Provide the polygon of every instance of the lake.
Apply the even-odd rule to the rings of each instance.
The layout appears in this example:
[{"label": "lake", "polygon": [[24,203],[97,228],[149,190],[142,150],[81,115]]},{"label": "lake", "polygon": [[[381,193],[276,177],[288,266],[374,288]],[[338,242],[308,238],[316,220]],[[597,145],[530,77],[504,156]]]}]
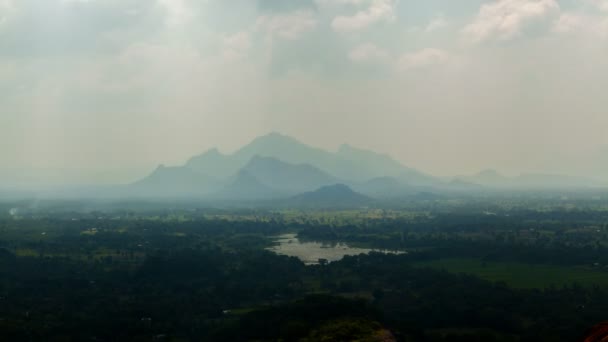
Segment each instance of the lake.
[{"label": "lake", "polygon": [[317,242],[305,242],[301,241],[297,238],[297,234],[283,234],[275,238],[276,245],[267,249],[281,255],[293,256],[298,258],[307,265],[319,264],[319,259],[325,259],[329,262],[341,260],[344,256],[348,256],[371,253],[372,251],[377,252],[399,254],[406,252],[351,247],[344,243],[337,243],[333,244]]}]

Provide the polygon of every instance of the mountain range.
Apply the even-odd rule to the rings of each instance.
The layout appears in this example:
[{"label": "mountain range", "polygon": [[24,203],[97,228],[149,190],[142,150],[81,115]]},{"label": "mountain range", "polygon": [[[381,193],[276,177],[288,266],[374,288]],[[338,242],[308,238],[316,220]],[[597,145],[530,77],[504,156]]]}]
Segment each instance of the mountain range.
[{"label": "mountain range", "polygon": [[128,186],[128,192],[133,196],[162,197],[195,197],[228,200],[251,200],[289,198],[339,184],[348,187],[352,192],[353,197],[368,196],[376,198],[396,197],[410,193],[420,186],[438,185],[442,183],[439,179],[403,165],[388,156],[342,144],[337,152],[330,152],[304,144],[290,137],[275,132],[255,139],[250,143],[232,154],[223,154],[215,148],[189,159],[184,165],[173,167],[159,166],[148,176]]},{"label": "mountain range", "polygon": [[508,177],[501,174],[494,170],[484,170],[473,176],[460,176],[455,178],[455,181],[464,182],[481,185],[487,188],[500,189],[553,189],[576,188],[590,188],[603,187],[602,183],[595,180],[582,177],[578,177],[562,175],[526,173],[512,177]]},{"label": "mountain range", "polygon": [[121,193],[133,197],[172,198],[197,198],[213,200],[235,200],[242,201],[282,199],[286,203],[322,203],[326,200],[357,205],[368,204],[372,200],[407,198],[431,198],[430,194],[456,192],[474,192],[504,189],[590,187],[599,185],[589,179],[552,175],[527,174],[516,177],[507,177],[489,169],[472,176],[462,176],[447,180],[440,179],[404,165],[389,156],[343,144],[335,153],[304,144],[294,138],[277,133],[271,133],[257,138],[232,154],[224,154],[215,148],[189,159],[184,165],[171,167],[159,166],[146,177],[123,188]]}]

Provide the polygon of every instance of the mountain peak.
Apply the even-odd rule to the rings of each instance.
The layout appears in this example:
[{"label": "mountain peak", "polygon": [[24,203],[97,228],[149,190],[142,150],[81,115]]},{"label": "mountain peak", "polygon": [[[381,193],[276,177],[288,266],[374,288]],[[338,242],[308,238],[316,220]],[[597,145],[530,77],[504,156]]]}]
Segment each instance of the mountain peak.
[{"label": "mountain peak", "polygon": [[304,205],[341,207],[345,206],[349,207],[354,206],[359,206],[367,204],[371,201],[371,198],[354,191],[346,185],[342,184],[336,184],[324,186],[314,191],[303,193],[292,198],[292,200]]},{"label": "mountain peak", "polygon": [[204,154],[211,155],[219,155],[222,153],[220,153],[218,148],[216,147],[214,147],[210,149]]},{"label": "mountain peak", "polygon": [[193,157],[187,162],[191,163],[206,159],[213,158],[213,160],[217,160],[216,159],[224,156],[219,150],[216,146],[204,152],[203,153]]},{"label": "mountain peak", "polygon": [[272,131],[267,134],[261,137],[267,136],[265,137],[287,137],[287,136],[280,133],[281,132],[274,131]]},{"label": "mountain peak", "polygon": [[252,143],[268,142],[269,143],[299,143],[296,139],[290,136],[282,134],[278,132],[270,132],[270,133],[258,137],[254,139]]},{"label": "mountain peak", "polygon": [[215,147],[208,149],[208,150],[196,157],[193,158],[196,158],[215,157],[219,157],[224,156],[219,150],[217,147]]},{"label": "mountain peak", "polygon": [[345,144],[341,144],[338,150],[339,152],[343,152],[355,149],[354,147],[348,144],[344,143]]},{"label": "mountain peak", "polygon": [[338,184],[328,185],[320,188],[316,191],[323,192],[329,192],[331,191],[336,192],[347,193],[349,194],[354,192],[351,188],[346,185],[341,183],[336,183]]}]

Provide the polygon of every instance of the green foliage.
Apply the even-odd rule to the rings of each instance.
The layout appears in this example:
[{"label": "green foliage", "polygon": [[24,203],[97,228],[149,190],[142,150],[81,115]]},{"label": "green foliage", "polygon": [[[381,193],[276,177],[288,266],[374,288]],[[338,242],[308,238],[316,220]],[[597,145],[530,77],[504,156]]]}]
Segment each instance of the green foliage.
[{"label": "green foliage", "polygon": [[[608,307],[608,286],[603,268],[606,258],[606,211],[583,206],[578,210],[552,208],[544,210],[470,205],[462,207],[412,208],[406,211],[294,211],[146,209],[142,211],[61,211],[24,211],[21,216],[0,218],[0,340],[96,341],[143,341],[158,340],[181,341],[392,341],[572,341],[594,323],[604,320]],[[407,249],[409,254],[387,255],[380,253],[348,257],[322,265],[306,266],[296,258],[276,255],[264,249],[272,244],[272,237],[289,232],[315,240]],[[490,209],[496,216],[483,214]]]}]

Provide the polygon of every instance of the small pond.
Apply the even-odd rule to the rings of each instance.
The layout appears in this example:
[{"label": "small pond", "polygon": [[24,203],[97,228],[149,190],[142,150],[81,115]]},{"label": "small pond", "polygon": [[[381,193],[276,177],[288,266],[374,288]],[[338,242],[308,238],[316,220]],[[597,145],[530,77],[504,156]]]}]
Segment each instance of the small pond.
[{"label": "small pond", "polygon": [[353,255],[366,254],[373,251],[377,252],[399,254],[406,252],[400,251],[393,251],[351,247],[344,243],[337,243],[333,244],[317,242],[305,242],[301,241],[297,238],[297,234],[283,234],[275,238],[276,245],[267,249],[281,255],[293,256],[298,258],[307,265],[319,264],[319,259],[324,259],[330,262],[337,261],[348,255]]}]

